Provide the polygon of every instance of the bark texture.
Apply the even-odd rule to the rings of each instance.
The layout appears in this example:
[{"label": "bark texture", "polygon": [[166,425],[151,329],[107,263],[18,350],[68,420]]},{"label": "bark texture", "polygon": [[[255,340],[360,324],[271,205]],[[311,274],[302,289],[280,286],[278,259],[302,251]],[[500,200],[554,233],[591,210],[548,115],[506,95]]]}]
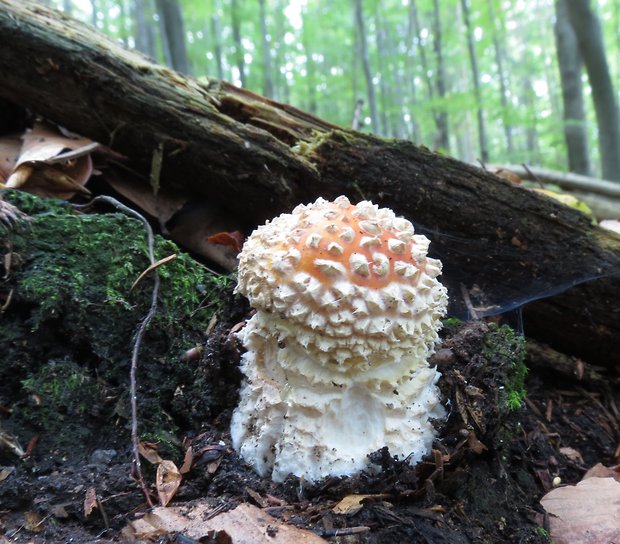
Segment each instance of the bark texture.
[{"label": "bark texture", "polygon": [[[131,167],[147,177],[154,152],[164,148],[160,185],[213,203],[246,221],[248,227],[318,196],[331,198],[344,193],[353,200],[370,199],[409,218],[432,239],[433,252],[443,259],[445,279],[451,294],[453,309],[459,313],[493,314],[540,298],[526,308],[526,333],[533,334],[561,349],[568,334],[576,355],[611,368],[620,368],[620,355],[615,347],[620,343],[620,238],[593,226],[585,215],[502,180],[480,169],[434,153],[405,141],[386,140],[339,128],[303,112],[218,81],[201,84],[129,52],[84,26],[38,5],[16,0],[0,0],[0,70],[5,76],[0,96],[30,109],[74,131],[105,143],[127,156]],[[558,298],[551,296],[579,284]]]}]

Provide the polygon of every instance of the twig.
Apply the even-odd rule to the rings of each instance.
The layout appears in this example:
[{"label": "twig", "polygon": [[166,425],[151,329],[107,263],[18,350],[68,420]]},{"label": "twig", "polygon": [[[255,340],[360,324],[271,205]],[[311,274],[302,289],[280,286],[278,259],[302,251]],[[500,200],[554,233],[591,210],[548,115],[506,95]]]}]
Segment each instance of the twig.
[{"label": "twig", "polygon": [[150,272],[172,260],[174,260],[177,256],[176,254],[172,254],[152,264],[145,270],[144,270],[134,282],[131,287],[129,291],[133,291],[135,288]]},{"label": "twig", "polygon": [[[157,302],[160,284],[160,277],[155,267],[153,276],[154,282],[150,309],[140,324],[137,331],[132,352],[130,374],[131,420],[131,430],[132,450],[137,480],[144,494],[149,507],[153,507],[149,492],[142,474],[139,450],[137,409],[137,382],[136,378],[139,352],[143,337],[150,322],[153,318],[157,309]],[[146,219],[136,211],[124,205],[112,197],[103,195],[96,197],[85,205],[73,205],[78,209],[90,208],[95,202],[106,202],[124,213],[141,221],[145,226],[147,233],[147,239],[149,258],[151,266],[155,264],[154,247],[154,235],[150,225]]]}]

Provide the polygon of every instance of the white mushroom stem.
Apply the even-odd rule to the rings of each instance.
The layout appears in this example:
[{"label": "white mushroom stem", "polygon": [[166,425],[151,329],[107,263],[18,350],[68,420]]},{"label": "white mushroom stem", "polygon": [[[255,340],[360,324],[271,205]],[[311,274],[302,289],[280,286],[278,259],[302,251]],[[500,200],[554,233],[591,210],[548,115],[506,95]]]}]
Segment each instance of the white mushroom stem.
[{"label": "white mushroom stem", "polygon": [[[342,382],[342,373],[330,371],[309,356],[307,352],[289,333],[282,321],[265,312],[257,311],[239,335],[247,351],[242,358],[242,370],[246,378],[240,394],[241,401],[233,416],[231,430],[233,445],[261,476],[269,476],[279,483],[290,473],[313,482],[330,475],[348,475],[370,468],[367,455],[387,445],[391,454],[414,463],[429,451],[435,433],[431,420],[445,418],[445,409],[439,404],[436,383],[440,373],[425,364],[419,353],[404,354],[401,358],[387,361],[358,377],[339,384],[329,380],[330,376]],[[402,377],[402,367],[409,369]]]}]

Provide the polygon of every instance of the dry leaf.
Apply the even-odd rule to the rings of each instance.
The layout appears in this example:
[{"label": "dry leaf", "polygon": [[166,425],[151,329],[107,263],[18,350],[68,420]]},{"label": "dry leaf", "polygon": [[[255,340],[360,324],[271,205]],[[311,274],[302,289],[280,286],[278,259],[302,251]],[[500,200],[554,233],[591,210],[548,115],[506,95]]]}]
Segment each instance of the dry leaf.
[{"label": "dry leaf", "polygon": [[210,243],[209,238],[214,235],[224,232],[230,233],[243,230],[236,219],[212,204],[202,201],[189,203],[178,213],[167,226],[171,239],[178,244],[216,263],[226,270],[233,270],[237,265],[237,250],[229,245],[223,245],[219,243]]},{"label": "dry leaf", "polygon": [[118,172],[107,172],[106,179],[107,183],[117,192],[132,202],[148,214],[158,219],[161,225],[165,225],[184,205],[187,201],[187,196],[167,191],[160,189],[157,194],[154,194],[152,188],[146,184],[133,181],[128,177],[121,177]]},{"label": "dry leaf", "polygon": [[[17,188],[43,196],[51,196],[68,199],[78,193],[90,195],[90,193],[84,186],[93,173],[93,167],[90,155],[99,145],[87,138],[74,138],[65,136],[49,125],[39,122],[23,135],[19,155],[8,176],[3,176],[6,180],[6,187]],[[10,155],[11,142],[7,142],[8,147],[4,155]]]},{"label": "dry leaf", "polygon": [[0,140],[0,182],[5,183],[13,170],[18,159],[20,150],[22,146],[22,140],[19,134],[14,134],[1,137]]},{"label": "dry leaf", "polygon": [[620,483],[620,464],[612,467],[607,467],[600,463],[599,463],[593,467],[589,469],[583,477],[584,480],[588,478],[595,477],[601,478],[610,477]]},{"label": "dry leaf", "polygon": [[65,519],[69,517],[69,515],[65,508],[63,504],[59,504],[57,505],[53,505],[50,510],[50,512],[55,518],[60,519]]},{"label": "dry leaf", "polygon": [[495,174],[496,176],[506,180],[516,185],[521,185],[522,181],[521,177],[514,172],[513,171],[501,168],[493,169],[492,168],[491,173]]},{"label": "dry leaf", "polygon": [[193,463],[194,458],[193,451],[191,445],[186,450],[183,463],[179,470],[180,474],[186,474],[191,470]]},{"label": "dry leaf", "polygon": [[30,511],[24,512],[24,528],[29,531],[37,533],[42,530],[42,523],[44,519],[38,513]]},{"label": "dry leaf", "polygon": [[213,517],[216,507],[209,504],[207,498],[195,502],[186,504],[181,507],[157,507],[139,519],[129,524],[130,530],[123,531],[124,535],[132,534],[134,541],[145,540],[153,536],[180,532],[196,540],[200,540],[210,535],[220,538],[222,532],[228,535],[234,544],[250,543],[259,544],[326,544],[326,541],[309,531],[290,526],[272,517],[259,508],[248,504],[241,504],[233,510]]},{"label": "dry leaf", "polygon": [[156,482],[156,486],[161,505],[166,506],[174,496],[180,486],[182,477],[174,462],[167,460],[162,460],[157,469]]},{"label": "dry leaf", "polygon": [[0,470],[0,482],[6,479],[15,471],[15,467],[2,467]]},{"label": "dry leaf", "polygon": [[568,486],[555,489],[545,495],[541,500],[542,505],[549,515],[551,538],[555,544],[607,544],[620,541],[620,483],[611,478],[604,478],[592,477],[582,481],[575,486]]},{"label": "dry leaf", "polygon": [[147,460],[152,464],[160,464],[163,460],[159,455],[157,449],[157,445],[153,443],[144,441],[139,441],[138,448],[139,454]]},{"label": "dry leaf", "polygon": [[91,514],[94,508],[97,508],[97,497],[95,487],[90,487],[92,488],[87,489],[85,496],[84,503],[84,516],[87,517]]},{"label": "dry leaf", "polygon": [[584,463],[581,453],[577,450],[573,448],[569,447],[561,447],[559,450],[564,456],[573,461],[582,464]]},{"label": "dry leaf", "polygon": [[207,240],[209,243],[222,245],[232,247],[236,252],[240,252],[243,244],[244,236],[239,230],[231,232],[223,232],[217,233],[208,237]]},{"label": "dry leaf", "polygon": [[362,504],[365,499],[372,499],[379,500],[385,498],[387,495],[374,494],[376,495],[359,495],[353,494],[345,497],[337,504],[332,508],[332,512],[343,515],[353,515],[357,513],[365,506]]}]

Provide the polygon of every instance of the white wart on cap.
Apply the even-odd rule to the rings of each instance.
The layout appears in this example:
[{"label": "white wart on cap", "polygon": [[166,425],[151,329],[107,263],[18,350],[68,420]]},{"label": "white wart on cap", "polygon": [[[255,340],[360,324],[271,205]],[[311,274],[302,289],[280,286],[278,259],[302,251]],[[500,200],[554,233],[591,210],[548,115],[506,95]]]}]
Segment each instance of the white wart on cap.
[{"label": "white wart on cap", "polygon": [[433,350],[447,303],[446,291],[436,278],[441,272],[441,262],[427,257],[428,238],[415,234],[412,223],[367,201],[353,206],[345,196],[331,202],[319,198],[315,203],[297,208],[258,228],[247,240],[240,255],[238,291],[246,296],[257,311],[239,335],[247,351],[242,358],[242,370],[245,375],[239,407],[234,412],[231,428],[234,448],[263,476],[270,474],[275,481],[281,481],[290,473],[314,481],[326,476],[352,474],[368,466],[367,454],[387,445],[392,453],[416,461],[427,452],[435,434],[430,419],[444,416],[435,384],[439,374],[425,362]]}]

